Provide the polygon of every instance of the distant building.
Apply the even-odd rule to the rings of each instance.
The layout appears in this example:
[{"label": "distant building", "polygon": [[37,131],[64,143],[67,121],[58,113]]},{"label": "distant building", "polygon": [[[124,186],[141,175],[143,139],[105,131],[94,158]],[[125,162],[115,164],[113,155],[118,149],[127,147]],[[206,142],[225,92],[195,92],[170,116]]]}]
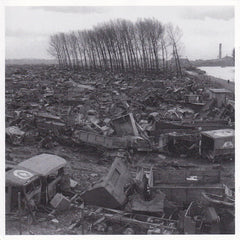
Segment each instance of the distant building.
[{"label": "distant building", "polygon": [[221,59],[222,57],[222,43],[220,43],[219,46],[219,53],[218,58]]},{"label": "distant building", "polygon": [[199,59],[199,60],[192,61],[190,62],[194,65],[193,66],[199,67],[197,66],[219,66],[223,67],[228,66],[234,66],[234,61],[233,57],[229,56],[226,56],[219,59],[220,58],[216,59],[203,60]]}]

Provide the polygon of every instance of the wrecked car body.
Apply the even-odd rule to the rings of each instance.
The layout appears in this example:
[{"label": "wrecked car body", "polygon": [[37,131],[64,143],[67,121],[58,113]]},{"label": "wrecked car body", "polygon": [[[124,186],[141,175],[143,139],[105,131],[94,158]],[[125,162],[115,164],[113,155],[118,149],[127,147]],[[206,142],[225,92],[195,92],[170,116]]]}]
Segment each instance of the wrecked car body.
[{"label": "wrecked car body", "polygon": [[119,157],[113,163],[108,173],[105,177],[95,184],[88,190],[84,192],[81,196],[85,203],[85,204],[113,208],[118,208],[122,206],[126,203],[127,199],[127,192],[128,188],[131,183],[131,175],[127,167]]},{"label": "wrecked car body", "polygon": [[132,113],[129,113],[129,114],[116,118],[112,120],[112,124],[117,136],[139,136],[139,133]]},{"label": "wrecked car body", "polygon": [[235,150],[235,131],[231,129],[222,129],[218,130],[208,131],[201,132],[201,142],[200,147],[202,156],[207,158],[211,161],[213,162],[219,160],[227,158],[228,159],[233,159]]},{"label": "wrecked car body", "polygon": [[74,133],[72,138],[75,143],[79,144],[83,143],[91,145],[96,147],[100,147],[108,149],[133,149],[139,151],[151,151],[151,147],[150,142],[146,140],[140,136],[125,136],[121,137],[115,136],[110,137],[80,130],[76,130]]},{"label": "wrecked car body", "polygon": [[159,190],[166,194],[167,199],[182,205],[190,204],[193,201],[197,201],[201,198],[203,190],[207,193],[221,195],[225,194],[227,188],[226,185],[220,182],[220,173],[219,168],[217,169],[212,168],[208,169],[196,169],[192,168],[186,169],[177,169],[173,170],[167,169],[151,168],[150,173],[153,177],[153,185],[152,189]]},{"label": "wrecked car body", "polygon": [[53,197],[57,192],[57,188],[59,187],[60,182],[63,177],[64,173],[64,168],[67,164],[66,160],[58,156],[49,154],[42,154],[33,157],[22,162],[18,164],[20,166],[35,172],[40,176],[42,184],[41,194],[41,198],[43,203],[48,203]]},{"label": "wrecked car body", "polygon": [[39,204],[41,200],[41,189],[42,185],[40,180],[40,176],[35,172],[20,166],[13,166],[10,168],[6,167],[5,179],[6,177],[5,193],[6,209],[6,213],[8,214],[17,210],[19,206],[18,205],[18,194],[20,194],[20,198],[21,204],[23,208],[27,208],[31,200],[34,200],[35,204]]}]

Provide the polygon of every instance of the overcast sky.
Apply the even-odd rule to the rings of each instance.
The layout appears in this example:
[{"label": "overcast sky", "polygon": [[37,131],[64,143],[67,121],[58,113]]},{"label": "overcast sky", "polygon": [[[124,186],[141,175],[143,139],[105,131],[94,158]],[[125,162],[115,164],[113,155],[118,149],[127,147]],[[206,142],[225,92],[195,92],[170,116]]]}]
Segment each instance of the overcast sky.
[{"label": "overcast sky", "polygon": [[51,58],[47,52],[49,37],[51,34],[59,32],[68,32],[72,30],[77,30],[90,29],[99,23],[106,22],[111,19],[121,18],[131,20],[134,22],[139,18],[156,18],[164,24],[170,22],[180,27],[183,33],[182,42],[184,46],[182,52],[182,56],[191,59],[209,59],[216,58],[218,54],[218,45],[222,42],[222,48],[223,56],[232,54],[232,50],[234,46],[234,8],[227,6],[205,6],[194,6],[190,7],[182,6],[150,6],[137,6],[129,7],[131,6],[121,7],[114,6],[110,7],[6,7],[5,11],[6,23],[6,59],[19,58]]}]

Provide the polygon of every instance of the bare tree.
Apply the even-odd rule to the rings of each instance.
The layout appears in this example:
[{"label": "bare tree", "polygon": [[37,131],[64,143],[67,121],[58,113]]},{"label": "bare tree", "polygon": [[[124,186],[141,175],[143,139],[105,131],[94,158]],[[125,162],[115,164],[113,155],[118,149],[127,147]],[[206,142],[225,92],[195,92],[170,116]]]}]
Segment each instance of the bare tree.
[{"label": "bare tree", "polygon": [[53,35],[50,38],[48,52],[50,55],[56,58],[60,67],[64,66],[63,65],[63,60],[61,54],[61,40],[60,42],[59,38],[57,34]]},{"label": "bare tree", "polygon": [[182,71],[179,56],[179,48],[180,40],[182,36],[182,33],[179,27],[175,27],[171,24],[168,24],[166,27],[167,33],[169,40],[169,42],[172,47],[173,55],[173,59],[174,57],[176,67],[177,75],[181,75],[179,76],[182,77]]},{"label": "bare tree", "polygon": [[135,23],[123,19],[119,19],[98,25],[91,30],[86,30],[74,32],[54,34],[50,38],[49,47],[48,52],[57,59],[60,67],[65,67],[87,69],[109,69],[113,71],[123,71],[127,70],[138,71],[140,70],[145,71],[153,70],[158,71],[161,69],[167,73],[168,67],[168,58],[169,48],[171,48],[178,75],[182,76],[182,72],[179,57],[179,51],[181,32],[178,27],[174,27],[170,24],[163,26],[158,20],[154,19],[140,19]]}]

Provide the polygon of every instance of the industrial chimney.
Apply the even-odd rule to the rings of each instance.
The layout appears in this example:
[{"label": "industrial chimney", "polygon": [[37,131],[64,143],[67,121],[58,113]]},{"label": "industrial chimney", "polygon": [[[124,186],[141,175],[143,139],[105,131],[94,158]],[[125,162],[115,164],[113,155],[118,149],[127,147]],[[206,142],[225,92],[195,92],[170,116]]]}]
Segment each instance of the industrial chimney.
[{"label": "industrial chimney", "polygon": [[220,60],[222,57],[222,43],[220,43],[219,46],[219,56],[218,56]]}]

